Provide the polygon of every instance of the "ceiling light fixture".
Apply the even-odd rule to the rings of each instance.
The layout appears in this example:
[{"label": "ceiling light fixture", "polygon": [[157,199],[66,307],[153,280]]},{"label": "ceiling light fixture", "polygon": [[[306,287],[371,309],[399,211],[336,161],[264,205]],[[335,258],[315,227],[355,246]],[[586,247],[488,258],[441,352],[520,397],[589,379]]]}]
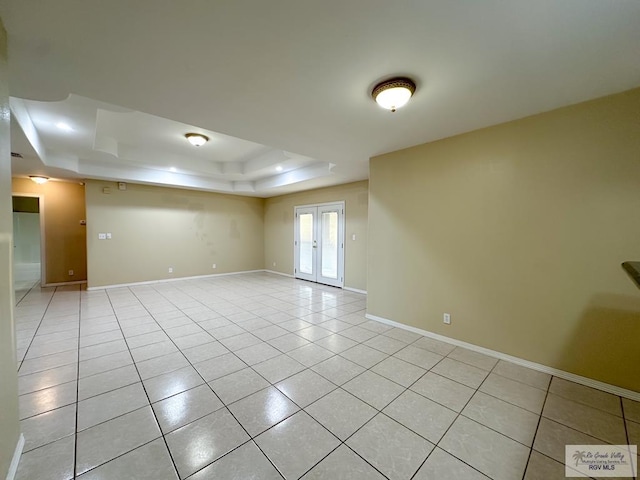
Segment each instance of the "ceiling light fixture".
[{"label": "ceiling light fixture", "polygon": [[44,176],[29,176],[29,177],[34,183],[39,184],[43,184],[49,181],[49,178]]},{"label": "ceiling light fixture", "polygon": [[66,123],[62,122],[58,122],[55,124],[58,129],[68,132],[73,131],[73,128],[69,125]]},{"label": "ceiling light fixture", "polygon": [[283,169],[283,167],[279,165],[275,167],[276,171],[281,172]]},{"label": "ceiling light fixture", "polygon": [[210,139],[206,136],[201,134],[195,133],[188,133],[184,135],[190,143],[194,146],[198,147],[203,145]]},{"label": "ceiling light fixture", "polygon": [[411,80],[407,78],[402,77],[400,78],[395,78],[382,82],[375,86],[371,94],[373,98],[380,106],[393,112],[397,109],[405,105],[414,93],[416,89],[415,83]]}]

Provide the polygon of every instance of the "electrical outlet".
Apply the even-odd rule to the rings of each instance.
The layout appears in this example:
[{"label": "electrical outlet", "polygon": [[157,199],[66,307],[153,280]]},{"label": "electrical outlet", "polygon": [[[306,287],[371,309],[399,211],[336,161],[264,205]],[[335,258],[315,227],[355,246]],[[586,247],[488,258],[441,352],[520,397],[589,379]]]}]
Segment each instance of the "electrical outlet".
[{"label": "electrical outlet", "polygon": [[168,273],[173,273],[173,268],[171,267],[168,268]]},{"label": "electrical outlet", "polygon": [[68,273],[69,276],[73,276],[74,274],[74,270],[69,270]]},{"label": "electrical outlet", "polygon": [[451,323],[451,317],[449,313],[444,313],[444,315],[443,320],[444,324],[450,325]]},{"label": "electrical outlet", "polygon": [[98,233],[98,239],[101,240],[105,240],[106,238],[106,233]]},{"label": "electrical outlet", "polygon": [[215,264],[212,264],[212,268],[215,269],[217,268],[217,264],[213,263]]},{"label": "electrical outlet", "polygon": [[106,239],[110,240],[111,238],[112,240],[112,235],[109,231],[107,234],[106,232]]}]

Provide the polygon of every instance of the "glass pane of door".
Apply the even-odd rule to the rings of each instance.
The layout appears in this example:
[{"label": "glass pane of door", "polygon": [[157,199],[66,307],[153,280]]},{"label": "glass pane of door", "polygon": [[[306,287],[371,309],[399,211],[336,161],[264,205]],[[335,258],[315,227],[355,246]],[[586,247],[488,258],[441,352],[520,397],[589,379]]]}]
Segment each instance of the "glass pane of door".
[{"label": "glass pane of door", "polygon": [[321,275],[327,278],[338,279],[338,212],[332,211],[330,212],[323,212],[321,216],[321,257],[322,261],[321,266]]},{"label": "glass pane of door", "polygon": [[310,213],[299,214],[299,233],[300,237],[299,254],[300,272],[306,274],[313,274],[313,241],[314,243],[313,234],[314,229],[313,220],[314,215]]}]

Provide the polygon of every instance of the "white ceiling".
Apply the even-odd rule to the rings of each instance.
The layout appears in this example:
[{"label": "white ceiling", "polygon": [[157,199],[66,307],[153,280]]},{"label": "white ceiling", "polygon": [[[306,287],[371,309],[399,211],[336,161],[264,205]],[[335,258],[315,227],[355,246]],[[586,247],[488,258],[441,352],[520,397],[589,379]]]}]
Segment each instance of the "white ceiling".
[{"label": "white ceiling", "polygon": [[[262,197],[367,178],[369,157],[640,86],[640,3],[636,0],[395,0],[326,0],[321,2],[245,0],[223,1],[190,0],[82,1],[1,0],[0,13],[9,35],[9,74],[15,123],[12,148],[26,157],[14,162],[16,174],[43,173],[70,178],[104,178],[254,195]],[[369,97],[375,83],[394,75],[411,76],[417,83],[417,93],[407,106],[393,114],[380,108]],[[187,144],[182,135],[188,131],[201,131],[213,140],[197,149]],[[50,126],[65,120],[75,131],[63,132]],[[21,131],[41,141],[30,146]]]}]

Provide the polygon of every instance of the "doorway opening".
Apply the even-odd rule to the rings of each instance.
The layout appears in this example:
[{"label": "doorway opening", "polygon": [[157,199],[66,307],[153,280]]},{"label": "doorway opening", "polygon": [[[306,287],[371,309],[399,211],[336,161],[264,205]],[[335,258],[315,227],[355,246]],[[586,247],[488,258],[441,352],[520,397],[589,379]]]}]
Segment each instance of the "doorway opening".
[{"label": "doorway opening", "polygon": [[294,276],[297,278],[342,288],[344,284],[344,202],[301,206],[295,207],[294,250]]},{"label": "doorway opening", "polygon": [[13,211],[13,272],[16,301],[20,300],[32,287],[38,283],[44,284],[44,273],[45,265],[43,256],[44,250],[44,238],[42,202],[38,195],[25,195],[16,194],[12,195]]}]

